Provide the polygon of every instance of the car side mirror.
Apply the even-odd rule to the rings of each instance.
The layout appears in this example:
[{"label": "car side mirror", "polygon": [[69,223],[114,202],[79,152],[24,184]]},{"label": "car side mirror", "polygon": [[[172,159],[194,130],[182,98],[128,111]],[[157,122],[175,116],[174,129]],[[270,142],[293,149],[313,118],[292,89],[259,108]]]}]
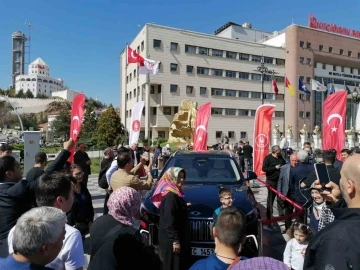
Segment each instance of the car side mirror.
[{"label": "car side mirror", "polygon": [[158,174],[159,170],[157,169],[153,169],[152,171],[151,169],[151,174],[153,178],[157,178],[158,176]]},{"label": "car side mirror", "polygon": [[257,176],[255,172],[251,171],[247,171],[247,175],[245,179],[246,180],[256,180],[257,178]]}]

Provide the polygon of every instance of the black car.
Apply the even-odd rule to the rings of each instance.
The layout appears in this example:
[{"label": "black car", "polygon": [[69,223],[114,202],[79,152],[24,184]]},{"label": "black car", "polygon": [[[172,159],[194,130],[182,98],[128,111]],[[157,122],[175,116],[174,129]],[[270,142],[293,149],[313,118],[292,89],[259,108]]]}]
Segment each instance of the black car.
[{"label": "black car", "polygon": [[[188,230],[190,238],[191,255],[196,257],[196,259],[209,255],[214,252],[214,241],[212,236],[213,216],[214,211],[221,206],[218,194],[220,188],[226,187],[231,189],[235,199],[233,205],[243,211],[246,215],[247,224],[246,229],[247,235],[255,235],[257,238],[258,230],[258,220],[260,216],[256,201],[250,188],[245,184],[245,180],[243,175],[236,160],[230,153],[222,151],[178,151],[171,156],[157,178],[160,179],[165,171],[171,167],[180,167],[185,169],[186,173],[186,180],[182,188],[185,195],[185,200],[191,203],[189,210],[189,217]],[[149,243],[155,246],[158,242],[157,227],[159,220],[159,210],[152,203],[151,198],[156,185],[146,195],[143,203],[141,207],[143,229],[149,232]],[[257,256],[257,249],[252,247],[256,245],[249,237],[251,243],[245,244],[241,255],[248,257],[252,257]],[[257,176],[253,173],[253,179]]]}]

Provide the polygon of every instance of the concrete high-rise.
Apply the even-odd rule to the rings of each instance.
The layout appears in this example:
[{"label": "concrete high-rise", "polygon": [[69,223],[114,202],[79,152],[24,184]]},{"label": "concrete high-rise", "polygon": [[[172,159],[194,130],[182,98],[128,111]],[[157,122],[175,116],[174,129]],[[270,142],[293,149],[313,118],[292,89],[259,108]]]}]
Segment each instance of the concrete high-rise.
[{"label": "concrete high-rise", "polygon": [[12,70],[11,74],[12,78],[12,87],[15,87],[15,80],[16,76],[24,74],[25,60],[25,43],[27,40],[26,35],[19,31],[12,33]]}]

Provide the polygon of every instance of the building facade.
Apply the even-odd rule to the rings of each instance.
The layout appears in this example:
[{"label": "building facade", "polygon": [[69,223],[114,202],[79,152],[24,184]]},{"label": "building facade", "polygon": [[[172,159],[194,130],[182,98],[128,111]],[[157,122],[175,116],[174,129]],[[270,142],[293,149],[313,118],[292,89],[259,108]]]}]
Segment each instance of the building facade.
[{"label": "building facade", "polygon": [[[283,126],[284,120],[284,92],[285,52],[284,48],[257,43],[258,39],[262,39],[272,34],[255,30],[248,24],[243,26],[229,23],[216,31],[215,35],[200,33],[151,24],[146,24],[129,46],[142,56],[161,62],[159,75],[138,75],[136,64],[126,64],[126,49],[121,54],[120,62],[121,92],[121,119],[129,131],[133,106],[139,101],[146,101],[141,122],[141,135],[148,138],[168,137],[170,124],[179,109],[180,104],[183,99],[189,99],[197,102],[199,106],[208,102],[212,102],[212,109],[208,132],[208,145],[215,144],[225,135],[233,142],[241,140],[248,140],[252,142],[253,136],[255,112],[262,102],[276,104],[273,123]],[[261,76],[257,69],[261,61],[265,61],[265,66],[276,72],[275,78],[279,89],[279,94],[275,95],[271,85],[271,77],[265,75],[264,90],[264,96],[262,90]]]},{"label": "building facade", "polygon": [[29,90],[33,95],[35,97],[41,95],[51,97],[53,92],[63,90],[64,86],[64,81],[61,79],[57,79],[50,76],[50,67],[40,58],[38,58],[28,66],[28,75],[20,75],[16,76],[15,89],[16,93],[22,90],[25,94]]},{"label": "building facade", "polygon": [[16,76],[24,74],[25,60],[25,44],[27,40],[26,35],[19,31],[12,33],[12,82],[12,86],[15,87],[15,80]]},{"label": "building facade", "polygon": [[59,97],[64,99],[68,101],[73,101],[76,95],[80,94],[80,92],[74,90],[66,89],[65,90],[61,90],[52,92],[52,97],[54,98]]}]

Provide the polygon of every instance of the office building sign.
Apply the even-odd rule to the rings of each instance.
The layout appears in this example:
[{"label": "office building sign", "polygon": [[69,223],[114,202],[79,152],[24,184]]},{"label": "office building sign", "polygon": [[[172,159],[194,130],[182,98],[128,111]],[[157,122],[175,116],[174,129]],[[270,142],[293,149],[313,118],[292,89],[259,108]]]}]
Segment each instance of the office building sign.
[{"label": "office building sign", "polygon": [[360,76],[355,75],[351,74],[340,73],[336,72],[329,72],[329,75],[334,76],[342,77],[347,78],[360,79]]},{"label": "office building sign", "polygon": [[309,27],[313,29],[316,29],[326,31],[332,33],[338,34],[351,37],[358,38],[360,39],[360,31],[351,29],[344,27],[339,26],[335,24],[322,22],[318,21],[314,15],[310,15],[309,18]]}]

